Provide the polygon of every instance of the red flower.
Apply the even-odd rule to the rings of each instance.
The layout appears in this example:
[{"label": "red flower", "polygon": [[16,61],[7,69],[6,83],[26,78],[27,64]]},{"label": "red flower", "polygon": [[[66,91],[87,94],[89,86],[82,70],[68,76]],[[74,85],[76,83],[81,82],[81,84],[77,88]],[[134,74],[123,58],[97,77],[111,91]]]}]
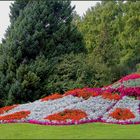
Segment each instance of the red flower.
[{"label": "red flower", "polygon": [[85,99],[85,100],[91,97],[94,97],[99,95],[97,92],[88,90],[85,88],[81,89],[76,89],[67,91],[64,95],[65,96],[70,95],[78,97],[81,97]]},{"label": "red flower", "polygon": [[13,105],[11,106],[7,106],[0,108],[0,114],[2,114],[18,106],[19,105]]},{"label": "red flower", "polygon": [[112,100],[120,100],[121,98],[122,97],[118,94],[116,93],[114,94],[109,92],[105,92],[103,93],[102,94],[102,98]]},{"label": "red flower", "polygon": [[129,109],[125,108],[116,108],[115,111],[114,111],[108,115],[118,120],[125,120],[135,118],[135,116]]},{"label": "red flower", "polygon": [[87,114],[83,111],[77,109],[73,110],[65,109],[67,110],[65,110],[62,112],[57,113],[52,115],[50,115],[43,119],[47,119],[52,121],[53,120],[62,121],[66,121],[68,119],[75,121],[79,120],[83,118],[87,117]]},{"label": "red flower", "polygon": [[21,111],[19,112],[18,112],[11,114],[3,116],[0,116],[0,120],[21,120],[19,119],[26,118],[30,113],[30,111]]},{"label": "red flower", "polygon": [[54,94],[53,94],[49,96],[42,98],[41,101],[56,100],[55,99],[63,98],[62,97],[62,95],[61,95],[57,93],[56,93]]}]

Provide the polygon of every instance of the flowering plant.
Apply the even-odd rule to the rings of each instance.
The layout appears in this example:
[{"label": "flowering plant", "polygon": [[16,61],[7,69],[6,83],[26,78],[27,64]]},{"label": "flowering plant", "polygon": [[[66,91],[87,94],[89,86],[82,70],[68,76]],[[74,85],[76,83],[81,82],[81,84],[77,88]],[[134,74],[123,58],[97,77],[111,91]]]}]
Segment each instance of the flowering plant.
[{"label": "flowering plant", "polygon": [[115,92],[119,92],[123,97],[124,95],[131,96],[140,96],[140,74],[136,73],[135,73],[128,75],[122,78],[118,81],[113,84],[106,87],[101,88],[106,91]]},{"label": "flowering plant", "polygon": [[[20,105],[17,108],[16,105],[0,108],[0,123],[23,122],[35,123],[39,124],[52,125],[59,125],[80,124],[90,122],[102,122],[122,124],[140,124],[140,101],[139,103],[140,96],[140,75],[129,75],[125,77],[113,84],[109,86],[101,88],[87,88],[89,87],[74,89],[68,91],[63,95],[56,93],[52,95],[43,98],[34,102]],[[41,102],[44,101],[49,101],[50,102]],[[130,95],[135,97],[129,97]],[[44,115],[46,116],[44,119]]]},{"label": "flowering plant", "polygon": [[21,120],[19,119],[26,118],[30,113],[30,111],[19,111],[21,112],[16,112],[12,114],[9,114],[4,116],[0,116],[0,120]]},{"label": "flowering plant", "polygon": [[62,97],[62,95],[58,93],[54,93],[56,94],[53,94],[49,96],[42,98],[41,101],[56,100],[55,99],[63,98]]},{"label": "flowering plant", "polygon": [[91,97],[95,97],[99,95],[100,94],[96,92],[93,90],[89,90],[88,88],[85,88],[81,89],[76,89],[67,91],[64,95],[65,96],[70,95],[78,97],[81,97],[86,100],[87,99]]},{"label": "flowering plant", "polygon": [[11,106],[7,106],[0,108],[0,114],[2,114],[18,106],[19,105],[13,105]]},{"label": "flowering plant", "polygon": [[102,98],[112,100],[120,100],[121,98],[121,96],[119,94],[115,93],[114,94],[109,92],[104,92],[103,94],[102,92],[102,96],[101,94]]},{"label": "flowering plant", "polygon": [[121,78],[119,81],[119,82],[126,81],[133,79],[137,79],[140,78],[140,74],[138,73],[132,73],[134,74],[130,74],[126,76]]},{"label": "flowering plant", "polygon": [[116,108],[115,111],[114,111],[108,115],[118,120],[125,120],[135,118],[135,115],[127,108]]},{"label": "flowering plant", "polygon": [[74,110],[65,109],[67,110],[65,110],[62,112],[61,112],[54,114],[50,115],[43,119],[47,119],[53,121],[51,120],[61,121],[65,121],[69,119],[73,121],[78,121],[79,120],[87,117],[87,115],[84,111],[76,109]]}]

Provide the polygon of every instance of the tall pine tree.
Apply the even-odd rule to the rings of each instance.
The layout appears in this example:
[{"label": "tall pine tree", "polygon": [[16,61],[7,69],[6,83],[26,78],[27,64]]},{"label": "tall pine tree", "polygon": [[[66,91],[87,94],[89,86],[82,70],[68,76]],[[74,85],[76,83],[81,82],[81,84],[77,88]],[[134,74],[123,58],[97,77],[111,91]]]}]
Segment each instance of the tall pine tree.
[{"label": "tall pine tree", "polygon": [[[21,63],[24,59],[29,59],[27,60],[34,59],[40,53],[42,53],[48,58],[72,52],[77,53],[82,52],[84,49],[83,45],[81,41],[81,37],[78,33],[75,26],[71,24],[72,20],[72,15],[73,9],[70,5],[70,1],[61,1],[63,0],[55,1],[46,1],[40,0],[42,1],[29,1],[25,8],[24,9],[19,15],[16,21],[14,22],[9,34],[7,38],[6,45],[10,47],[11,47],[12,55],[16,50],[18,54],[14,56],[17,61],[17,63]],[[12,14],[14,19],[17,17]]]},{"label": "tall pine tree", "polygon": [[[70,6],[70,1],[65,1],[61,0],[53,1],[50,0],[46,1],[42,0],[36,1],[28,1],[15,1],[11,8],[11,25],[8,31],[7,35],[3,44],[2,55],[0,59],[1,63],[0,70],[0,89],[1,93],[5,93],[4,98],[5,104],[20,103],[31,101],[39,98],[43,95],[50,94],[50,93],[46,88],[50,81],[45,82],[47,78],[51,79],[49,73],[53,71],[55,61],[57,62],[62,55],[73,53],[76,54],[85,51],[83,43],[81,34],[77,30],[77,28],[73,25],[72,21],[73,15],[73,9],[75,8]],[[67,83],[69,80],[67,78]],[[55,89],[55,86],[52,87]]]}]

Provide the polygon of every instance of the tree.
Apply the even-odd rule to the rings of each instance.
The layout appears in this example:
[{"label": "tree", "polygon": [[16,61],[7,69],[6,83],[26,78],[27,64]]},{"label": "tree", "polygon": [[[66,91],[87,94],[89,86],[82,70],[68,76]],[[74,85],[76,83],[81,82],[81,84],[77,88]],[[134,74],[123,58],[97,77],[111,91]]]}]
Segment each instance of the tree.
[{"label": "tree", "polygon": [[58,59],[63,55],[67,55],[71,53],[77,54],[81,52],[85,51],[85,49],[82,41],[82,37],[75,26],[72,22],[73,14],[73,9],[75,8],[70,6],[70,1],[64,1],[60,0],[56,1],[46,1],[42,0],[38,1],[23,1],[15,1],[11,8],[11,24],[4,42],[3,41],[2,55],[0,59],[2,65],[0,67],[1,80],[0,87],[2,87],[1,91],[5,94],[4,96],[5,104],[20,103],[31,101],[39,98],[43,95],[52,93],[45,88],[49,83],[51,81],[45,81],[50,77],[49,73],[54,69],[55,65],[53,65],[56,60],[52,58]]},{"label": "tree", "polygon": [[27,5],[24,9],[20,14],[17,20],[13,23],[13,27],[11,28],[9,36],[7,38],[6,45],[10,47],[11,47],[11,54],[13,54],[16,49],[17,53],[18,54],[14,57],[17,61],[17,63],[21,63],[25,58],[28,62],[28,60],[33,59],[40,53],[42,53],[48,58],[63,54],[69,53],[71,52],[78,53],[83,51],[84,49],[82,42],[81,43],[82,38],[78,32],[77,34],[76,28],[71,24],[72,20],[72,14],[73,8],[71,8],[70,3],[69,1],[44,1],[40,0],[42,1],[29,1]]},{"label": "tree", "polygon": [[[81,82],[80,78],[81,78],[83,71],[83,66],[85,62],[85,59],[82,59],[87,56],[83,53],[75,55],[76,54],[71,53],[71,54],[64,55],[58,58],[52,58],[51,64],[52,62],[54,66],[53,69],[49,72],[49,76],[45,81],[45,92],[47,89],[47,91],[52,93],[56,92],[63,93],[68,90],[70,89],[83,87],[86,86],[84,82]],[[55,59],[56,61],[52,60]]]},{"label": "tree", "polygon": [[140,46],[139,48],[140,44],[139,40],[140,32],[140,18],[139,14],[140,2],[138,1],[132,1],[134,2],[129,1],[125,3],[124,4],[122,20],[125,21],[124,24],[122,32],[118,35],[119,41],[122,48],[122,52],[121,54],[122,56],[119,63],[127,65],[129,68],[129,74],[132,71],[136,71],[136,66],[140,61],[140,54],[139,56]]},{"label": "tree", "polygon": [[103,64],[107,65],[111,70],[110,72],[113,74],[112,79],[113,81],[118,79],[122,76],[130,73],[136,71],[136,66],[140,61],[140,55],[137,53],[140,51],[139,42],[139,38],[138,40],[140,26],[139,21],[139,12],[140,2],[138,1],[132,1],[134,2],[126,1],[127,2],[121,1],[117,1],[111,0],[113,1],[103,1],[100,3],[98,3],[93,7],[87,10],[86,14],[84,16],[81,21],[78,25],[78,29],[81,31],[84,38],[85,45],[88,50],[89,54],[93,52],[94,54],[95,59],[98,61],[97,59],[101,59]]},{"label": "tree", "polygon": [[10,19],[11,25],[15,20],[16,22],[16,20],[19,16],[26,6],[28,4],[29,0],[17,0],[19,1],[15,1],[15,2],[11,4],[10,9]]},{"label": "tree", "polygon": [[2,40],[3,44],[5,41],[5,39],[9,34],[11,29],[12,27],[13,29],[12,25],[13,27],[13,24],[22,12],[26,6],[28,4],[29,0],[20,0],[16,1],[10,5],[10,13],[9,18],[10,16],[10,23],[11,23],[9,27],[8,25],[8,27],[5,34],[4,35],[5,38],[4,37]]}]

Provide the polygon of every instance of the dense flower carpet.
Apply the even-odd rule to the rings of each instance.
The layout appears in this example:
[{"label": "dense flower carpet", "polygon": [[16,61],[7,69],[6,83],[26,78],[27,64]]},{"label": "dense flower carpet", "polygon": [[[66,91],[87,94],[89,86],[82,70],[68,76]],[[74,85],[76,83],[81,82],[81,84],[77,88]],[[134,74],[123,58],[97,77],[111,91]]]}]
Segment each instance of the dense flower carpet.
[{"label": "dense flower carpet", "polygon": [[87,88],[87,87],[80,89],[75,89],[67,91],[66,93],[62,95],[58,93],[56,93],[38,100],[31,103],[13,105],[0,108],[0,123],[30,123],[46,125],[65,125],[78,124],[96,122],[112,123],[119,124],[140,124],[140,74],[135,73],[124,77],[118,81],[111,85],[105,87],[99,88]]}]

